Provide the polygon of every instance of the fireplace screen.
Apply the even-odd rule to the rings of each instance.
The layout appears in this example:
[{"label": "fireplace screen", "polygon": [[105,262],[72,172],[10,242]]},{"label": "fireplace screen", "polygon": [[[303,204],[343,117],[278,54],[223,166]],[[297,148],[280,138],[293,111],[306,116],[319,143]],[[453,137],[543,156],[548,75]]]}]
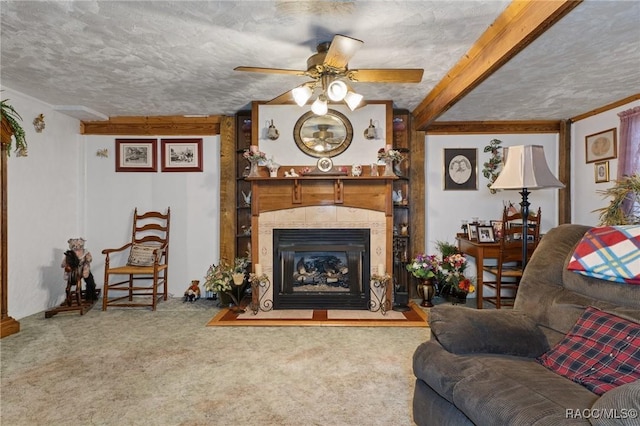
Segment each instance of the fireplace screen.
[{"label": "fireplace screen", "polygon": [[274,229],[274,309],[294,308],[303,309],[367,309],[369,299],[369,229]]}]

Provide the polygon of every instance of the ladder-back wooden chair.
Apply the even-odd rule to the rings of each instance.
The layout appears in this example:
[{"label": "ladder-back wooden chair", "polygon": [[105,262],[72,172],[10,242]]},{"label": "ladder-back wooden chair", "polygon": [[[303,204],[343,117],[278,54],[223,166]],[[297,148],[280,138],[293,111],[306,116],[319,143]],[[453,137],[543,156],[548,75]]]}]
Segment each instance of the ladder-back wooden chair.
[{"label": "ladder-back wooden chair", "polygon": [[495,305],[496,309],[500,309],[504,306],[513,306],[520,280],[523,274],[522,261],[523,256],[522,249],[523,241],[527,241],[527,262],[538,245],[540,237],[540,231],[541,209],[539,208],[536,214],[529,214],[527,229],[523,231],[521,211],[510,215],[506,207],[503,213],[502,235],[499,240],[500,244],[499,254],[496,265],[483,266],[483,271],[493,275],[493,279],[483,280],[483,286],[491,288],[495,291],[495,296],[483,296],[483,300]]},{"label": "ladder-back wooden chair", "polygon": [[[136,207],[134,212],[131,241],[120,248],[103,250],[102,253],[106,256],[105,261],[103,296],[103,312],[108,306],[131,307],[139,307],[148,306],[154,311],[159,300],[167,300],[167,286],[169,254],[170,207],[165,214],[154,211],[139,214]],[[129,248],[129,257],[126,265],[113,267],[110,263],[110,256],[119,253],[125,252]],[[116,282],[110,282],[113,276],[121,276],[114,278]]]}]

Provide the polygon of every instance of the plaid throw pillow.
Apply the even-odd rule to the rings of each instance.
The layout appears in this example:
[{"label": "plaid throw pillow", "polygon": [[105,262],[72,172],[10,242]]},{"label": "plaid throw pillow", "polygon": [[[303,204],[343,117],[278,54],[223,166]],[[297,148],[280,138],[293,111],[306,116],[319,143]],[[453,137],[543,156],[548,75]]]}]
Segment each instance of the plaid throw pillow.
[{"label": "plaid throw pillow", "polygon": [[609,226],[590,229],[581,240],[573,253],[568,269],[584,275],[611,281],[633,284],[640,284],[640,225],[628,225],[626,226]]},{"label": "plaid throw pillow", "polygon": [[640,379],[640,324],[619,317],[599,310],[593,307],[588,307],[564,339],[546,353],[537,358],[538,362],[552,371],[584,386],[596,394],[601,395],[614,388]]}]

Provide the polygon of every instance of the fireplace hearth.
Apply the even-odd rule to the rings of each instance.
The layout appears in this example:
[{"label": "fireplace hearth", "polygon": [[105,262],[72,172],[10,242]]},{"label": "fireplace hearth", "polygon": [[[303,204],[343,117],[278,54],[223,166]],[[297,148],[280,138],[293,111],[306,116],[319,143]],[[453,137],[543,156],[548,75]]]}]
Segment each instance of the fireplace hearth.
[{"label": "fireplace hearth", "polygon": [[273,229],[273,309],[368,309],[370,296],[370,230],[357,228],[339,229]]}]

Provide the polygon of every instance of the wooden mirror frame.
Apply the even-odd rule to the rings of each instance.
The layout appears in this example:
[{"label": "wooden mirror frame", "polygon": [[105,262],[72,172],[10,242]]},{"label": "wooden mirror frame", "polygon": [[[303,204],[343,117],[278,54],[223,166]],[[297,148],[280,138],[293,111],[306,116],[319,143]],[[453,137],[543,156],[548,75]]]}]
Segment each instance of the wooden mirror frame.
[{"label": "wooden mirror frame", "polygon": [[[295,142],[299,149],[306,154],[316,158],[329,157],[334,157],[345,151],[351,144],[353,137],[353,129],[351,123],[344,114],[330,108],[326,114],[321,116],[317,115],[310,111],[301,116],[296,123],[294,127],[293,134]],[[320,150],[319,142],[314,139],[314,133],[322,131],[317,127],[321,125],[330,126],[331,132],[337,135],[338,142],[328,144],[336,147],[330,149]]]}]

